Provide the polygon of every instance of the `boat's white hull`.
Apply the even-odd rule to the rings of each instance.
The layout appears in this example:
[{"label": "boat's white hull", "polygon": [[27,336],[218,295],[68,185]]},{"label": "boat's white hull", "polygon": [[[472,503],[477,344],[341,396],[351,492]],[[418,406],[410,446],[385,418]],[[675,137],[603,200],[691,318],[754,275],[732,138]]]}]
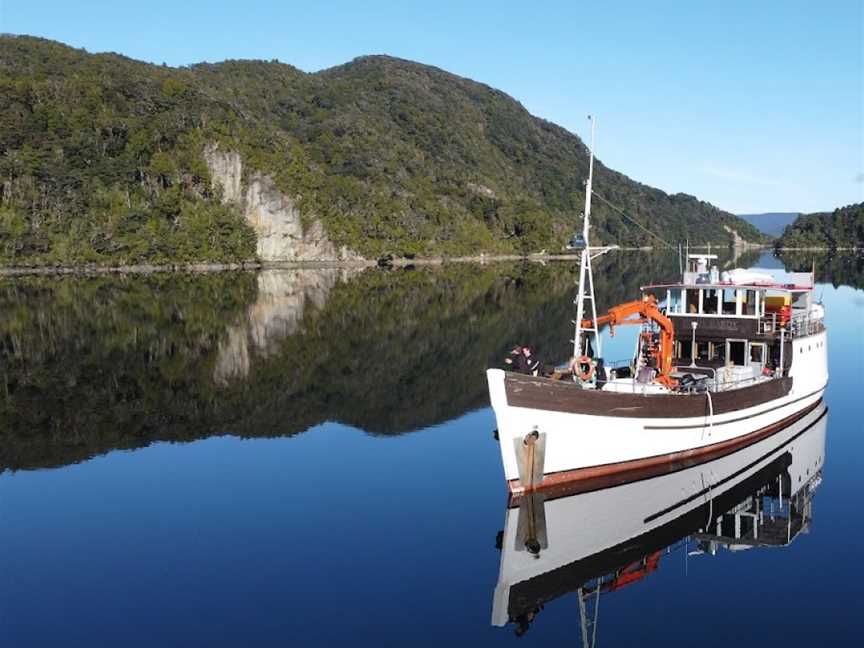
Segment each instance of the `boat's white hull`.
[{"label": "boat's white hull", "polygon": [[[791,370],[792,387],[785,395],[756,405],[718,414],[693,417],[675,417],[674,412],[668,418],[623,416],[611,412],[607,415],[586,414],[510,405],[505,387],[505,371],[489,369],[487,375],[492,406],[495,412],[505,477],[513,493],[520,493],[525,487],[520,481],[520,462],[524,473],[525,458],[521,445],[527,434],[536,431],[543,436],[542,478],[534,482],[542,488],[574,480],[635,471],[634,475],[651,476],[650,470],[668,462],[709,460],[734,451],[747,444],[760,440],[815,406],[821,400],[828,378],[827,365],[826,332],[795,340]],[[708,399],[703,393],[699,398]]]}]

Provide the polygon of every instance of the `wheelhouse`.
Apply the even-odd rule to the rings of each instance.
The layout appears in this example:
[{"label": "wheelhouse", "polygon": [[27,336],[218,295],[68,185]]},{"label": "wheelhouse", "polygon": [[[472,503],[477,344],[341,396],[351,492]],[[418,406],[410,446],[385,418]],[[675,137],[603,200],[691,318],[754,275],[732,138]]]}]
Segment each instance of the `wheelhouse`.
[{"label": "wheelhouse", "polygon": [[651,285],[642,287],[643,295],[653,294],[674,326],[675,334],[673,361],[679,370],[711,376],[717,386],[751,382],[762,376],[780,377],[788,371],[792,359],[791,343],[794,336],[812,334],[822,326],[821,308],[812,302],[813,278],[812,273],[788,273],[780,281],[764,270],[736,270],[720,273],[716,265],[710,265],[717,255],[693,254],[688,257],[688,267],[680,283]]}]

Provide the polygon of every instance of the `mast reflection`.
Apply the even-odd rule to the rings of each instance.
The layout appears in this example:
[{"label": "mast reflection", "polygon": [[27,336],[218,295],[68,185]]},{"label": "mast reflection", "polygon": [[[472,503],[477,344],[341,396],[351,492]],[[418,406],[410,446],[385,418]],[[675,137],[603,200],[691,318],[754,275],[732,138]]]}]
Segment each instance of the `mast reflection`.
[{"label": "mast reflection", "polygon": [[504,526],[498,540],[501,551],[500,572],[493,599],[492,624],[499,627],[512,624],[517,635],[526,633],[548,602],[574,592],[579,605],[581,641],[584,646],[596,645],[601,597],[645,578],[660,567],[664,556],[675,550],[687,551],[690,556],[710,556],[722,551],[741,551],[761,547],[784,547],[811,528],[813,495],[822,480],[828,408],[822,403],[805,417],[767,439],[719,459],[646,480],[604,488],[602,484],[593,484],[593,491],[537,493],[509,500]]}]

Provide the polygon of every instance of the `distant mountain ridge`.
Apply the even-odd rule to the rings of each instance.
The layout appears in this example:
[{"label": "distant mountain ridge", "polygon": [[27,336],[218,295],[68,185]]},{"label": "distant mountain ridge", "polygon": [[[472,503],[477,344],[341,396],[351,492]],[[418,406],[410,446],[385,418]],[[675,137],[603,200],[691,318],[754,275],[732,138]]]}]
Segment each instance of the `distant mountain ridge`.
[{"label": "distant mountain ridge", "polygon": [[768,212],[770,213],[748,214],[738,214],[738,216],[760,230],[763,234],[773,237],[779,237],[783,232],[786,226],[792,223],[801,213],[795,212]]},{"label": "distant mountain ridge", "polygon": [[[420,256],[528,252],[559,249],[578,227],[589,158],[582,140],[559,126],[530,115],[517,101],[490,87],[429,66],[385,56],[368,56],[311,75],[279,62],[230,61],[177,68],[147,64],[115,54],[92,54],[41,38],[0,36],[0,262],[9,264],[234,261],[258,256],[272,260],[358,254]],[[596,163],[595,191],[641,224],[671,242],[732,244],[737,236],[753,243],[765,240],[757,229],[742,219],[686,194],[667,195]],[[642,230],[599,199],[593,209],[595,240],[624,245],[651,245]]]}]

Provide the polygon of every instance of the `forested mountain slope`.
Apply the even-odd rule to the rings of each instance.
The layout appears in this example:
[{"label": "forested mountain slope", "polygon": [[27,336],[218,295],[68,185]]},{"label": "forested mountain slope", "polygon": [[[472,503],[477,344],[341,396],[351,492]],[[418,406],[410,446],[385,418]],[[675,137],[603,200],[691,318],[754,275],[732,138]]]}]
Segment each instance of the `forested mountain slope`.
[{"label": "forested mountain slope", "polygon": [[[267,177],[291,214],[295,208],[305,228],[319,223],[336,250],[344,246],[363,255],[422,255],[557,250],[577,228],[587,170],[586,148],[576,135],[528,113],[519,103],[497,90],[432,67],[383,56],[366,57],[311,75],[279,62],[233,61],[178,68],[150,65],[113,54],[91,54],[54,42],[29,37],[1,36],[0,41],[0,261],[7,263],[101,263],[248,259],[255,255],[256,230],[246,198],[253,179]],[[732,229],[748,241],[762,241],[762,235],[745,221],[686,194],[668,195],[597,164],[595,190],[669,241],[732,243]],[[215,146],[241,158],[245,205],[223,201],[222,182],[215,182],[204,153]],[[595,202],[597,236],[604,241],[628,245],[650,245],[644,233],[599,200]]]},{"label": "forested mountain slope", "polygon": [[791,225],[787,226],[782,235],[775,244],[778,248],[794,248],[821,247],[833,249],[840,248],[864,248],[864,203],[857,203],[826,212],[800,215]]}]

